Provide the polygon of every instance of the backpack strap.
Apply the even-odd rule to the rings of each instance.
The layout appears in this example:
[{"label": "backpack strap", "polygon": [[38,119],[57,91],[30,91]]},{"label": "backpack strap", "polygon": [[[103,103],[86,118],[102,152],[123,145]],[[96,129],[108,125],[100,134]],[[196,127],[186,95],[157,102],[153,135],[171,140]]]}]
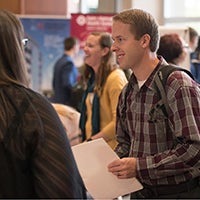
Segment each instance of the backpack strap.
[{"label": "backpack strap", "polygon": [[163,102],[164,108],[163,112],[168,118],[169,108],[166,92],[165,89],[165,84],[166,86],[167,79],[170,74],[175,71],[184,71],[186,73],[194,80],[194,78],[190,71],[187,70],[187,69],[170,64],[171,65],[162,65],[160,69],[157,73],[155,77],[155,82],[158,89],[158,93],[159,93],[161,98]]},{"label": "backpack strap", "polygon": [[170,74],[175,71],[184,71],[186,73],[194,80],[194,78],[190,71],[186,69],[172,64],[167,64],[169,65],[161,65],[161,67],[159,71],[158,70],[158,75],[160,78],[164,86],[165,86],[167,79]]}]

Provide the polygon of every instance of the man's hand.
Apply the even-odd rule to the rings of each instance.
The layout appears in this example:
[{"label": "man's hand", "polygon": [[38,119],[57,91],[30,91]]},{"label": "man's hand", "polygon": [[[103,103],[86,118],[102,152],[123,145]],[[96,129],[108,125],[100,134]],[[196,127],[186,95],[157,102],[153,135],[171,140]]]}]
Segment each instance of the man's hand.
[{"label": "man's hand", "polygon": [[136,176],[136,159],[134,158],[121,158],[123,159],[119,159],[112,162],[108,165],[108,171],[112,173],[118,177],[118,178],[123,179],[128,178],[132,178]]}]

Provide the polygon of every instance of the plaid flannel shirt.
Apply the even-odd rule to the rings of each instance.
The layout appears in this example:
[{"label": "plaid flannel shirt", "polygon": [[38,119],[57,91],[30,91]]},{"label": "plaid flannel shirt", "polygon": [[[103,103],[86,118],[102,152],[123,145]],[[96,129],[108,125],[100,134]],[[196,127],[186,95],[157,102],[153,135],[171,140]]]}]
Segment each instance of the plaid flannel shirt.
[{"label": "plaid flannel shirt", "polygon": [[199,176],[200,176],[200,90],[196,82],[193,81],[186,73],[179,71],[173,72],[168,79],[165,87],[170,110],[169,117],[166,117],[160,107],[160,99],[154,81],[155,75],[159,68],[161,63],[159,64],[152,73],[141,88],[138,87],[136,78],[133,73],[128,84],[123,90],[119,99],[117,111],[117,139],[119,143],[115,151],[121,157],[126,157],[128,156],[137,158],[137,178],[143,183],[150,185],[160,185],[177,184]]}]

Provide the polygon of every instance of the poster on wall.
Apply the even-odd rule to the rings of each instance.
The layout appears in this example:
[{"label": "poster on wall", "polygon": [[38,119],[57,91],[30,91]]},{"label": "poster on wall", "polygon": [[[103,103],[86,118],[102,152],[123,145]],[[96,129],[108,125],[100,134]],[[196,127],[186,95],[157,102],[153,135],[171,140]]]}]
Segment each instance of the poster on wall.
[{"label": "poster on wall", "polygon": [[78,13],[80,14],[71,14],[71,21],[70,25],[71,29],[70,30],[71,34],[79,39],[81,43],[80,42],[80,47],[83,48],[85,43],[85,41],[89,33],[95,31],[103,31],[111,33],[112,18],[113,14],[82,14]]},{"label": "poster on wall", "polygon": [[113,14],[83,14],[79,13],[77,14],[71,14],[70,27],[70,34],[75,37],[79,39],[80,43],[80,50],[76,60],[78,66],[82,66],[80,65],[83,64],[83,60],[84,54],[83,49],[85,45],[85,42],[87,37],[90,32],[99,31],[99,32],[103,31],[111,33],[112,18]]},{"label": "poster on wall", "polygon": [[35,90],[41,93],[45,94],[51,91],[52,87],[53,67],[56,61],[63,53],[63,42],[64,38],[69,36],[70,32],[70,23],[69,19],[59,19],[27,18],[19,17],[24,27],[25,37],[29,40],[25,49],[25,55],[28,66],[30,77],[30,87]]}]

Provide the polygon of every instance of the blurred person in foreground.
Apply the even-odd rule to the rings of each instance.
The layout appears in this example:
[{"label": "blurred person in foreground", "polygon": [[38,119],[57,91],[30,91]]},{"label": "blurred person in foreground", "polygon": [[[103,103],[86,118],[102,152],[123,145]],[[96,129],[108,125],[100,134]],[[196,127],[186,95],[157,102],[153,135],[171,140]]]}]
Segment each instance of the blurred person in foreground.
[{"label": "blurred person in foreground", "polygon": [[76,64],[75,66],[74,57],[78,52],[79,48],[79,44],[78,40],[74,37],[70,36],[70,37],[65,38],[63,43],[64,45],[64,52],[62,56],[57,60],[54,66],[53,77],[53,100],[52,98],[53,103],[57,103],[66,105],[71,106],[71,94],[73,86],[77,83],[78,74],[78,70]]},{"label": "blurred person in foreground", "polygon": [[[157,51],[157,54],[162,56],[169,64],[172,64],[180,66],[183,64],[186,59],[188,53],[189,53],[188,49],[189,47],[187,43],[185,42],[183,38],[176,33],[171,33],[169,34],[165,34],[161,36],[159,44],[159,47]],[[188,67],[189,69],[189,66]]]},{"label": "blurred person in foreground", "polygon": [[120,69],[116,62],[116,58],[115,54],[111,50],[112,42],[113,42],[110,34],[105,32],[93,32],[88,35],[84,49],[85,55],[85,71],[86,89],[83,95],[81,113],[80,124],[81,132],[82,130],[83,141],[88,141],[100,138],[102,138],[109,144],[112,149],[117,145],[115,133],[116,121],[116,107],[118,102],[118,98],[121,91],[127,82],[127,79],[124,72]]},{"label": "blurred person in foreground", "polygon": [[200,90],[196,82],[192,79],[183,71],[176,71],[170,74],[166,82],[165,88],[169,107],[168,118],[164,113],[162,108],[161,110],[162,103],[156,89],[155,78],[159,69],[168,63],[161,56],[157,56],[157,50],[159,42],[159,36],[158,25],[153,17],[147,12],[140,9],[129,9],[121,12],[113,17],[112,32],[112,37],[114,41],[112,48],[116,53],[120,67],[124,69],[131,68],[133,72],[128,84],[123,90],[119,98],[119,102],[117,108],[117,121],[116,130],[118,145],[115,150],[121,159],[112,161],[108,166],[108,170],[120,179],[125,179],[135,177],[141,182],[144,188],[131,194],[131,199],[147,198],[170,199],[199,198],[200,190],[199,182],[200,174]]},{"label": "blurred person in foreground", "polygon": [[0,118],[1,122],[0,131],[0,156],[1,160],[0,181],[0,198],[23,198],[27,199],[38,198],[48,198],[81,199],[85,198],[85,189],[73,156],[70,145],[63,126],[56,112],[49,101],[43,96],[28,88],[27,77],[27,71],[24,56],[24,47],[22,42],[24,33],[22,25],[20,21],[13,13],[4,10],[0,10],[0,72]]}]

